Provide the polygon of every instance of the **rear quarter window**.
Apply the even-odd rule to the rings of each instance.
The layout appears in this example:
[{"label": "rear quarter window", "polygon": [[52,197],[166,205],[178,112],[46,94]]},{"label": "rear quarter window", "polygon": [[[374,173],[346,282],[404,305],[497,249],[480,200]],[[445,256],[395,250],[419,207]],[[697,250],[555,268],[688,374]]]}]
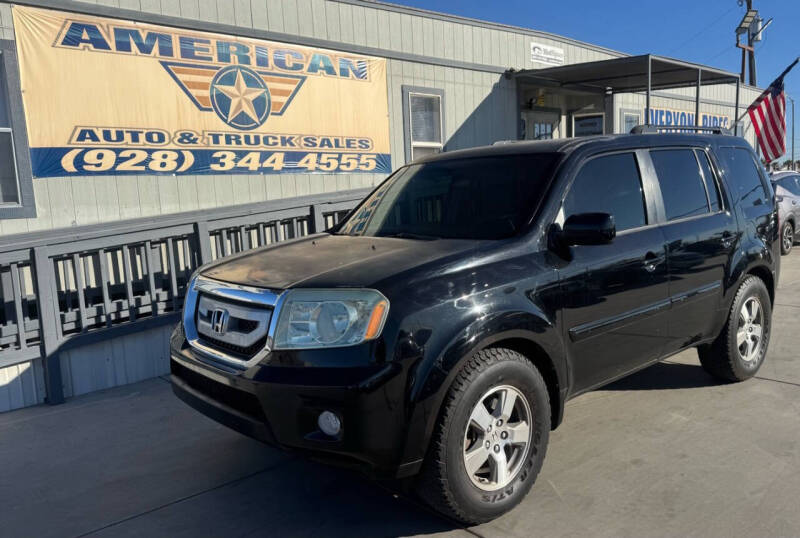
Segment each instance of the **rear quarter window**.
[{"label": "rear quarter window", "polygon": [[735,202],[741,204],[744,208],[763,204],[768,201],[769,197],[767,189],[763,184],[761,174],[751,153],[748,149],[735,147],[723,147],[718,150],[717,154],[725,166],[727,171],[726,178],[730,193]]}]

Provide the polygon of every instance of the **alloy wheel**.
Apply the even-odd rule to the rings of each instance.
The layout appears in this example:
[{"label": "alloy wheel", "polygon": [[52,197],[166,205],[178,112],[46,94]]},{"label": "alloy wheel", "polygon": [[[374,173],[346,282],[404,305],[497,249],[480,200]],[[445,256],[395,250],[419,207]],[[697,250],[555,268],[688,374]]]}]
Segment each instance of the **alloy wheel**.
[{"label": "alloy wheel", "polygon": [[491,388],[479,400],[471,412],[464,437],[463,460],[468,475],[473,484],[482,490],[491,491],[503,488],[514,480],[526,460],[530,446],[532,426],[532,416],[529,403],[523,394],[514,387],[505,385]]},{"label": "alloy wheel", "polygon": [[787,224],[784,228],[783,235],[783,245],[784,251],[788,252],[792,247],[794,243],[794,231],[791,225]]},{"label": "alloy wheel", "polygon": [[758,360],[763,343],[764,321],[764,316],[763,309],[759,300],[755,297],[750,297],[742,305],[739,316],[739,321],[736,339],[737,346],[741,359],[748,363],[752,363]]}]

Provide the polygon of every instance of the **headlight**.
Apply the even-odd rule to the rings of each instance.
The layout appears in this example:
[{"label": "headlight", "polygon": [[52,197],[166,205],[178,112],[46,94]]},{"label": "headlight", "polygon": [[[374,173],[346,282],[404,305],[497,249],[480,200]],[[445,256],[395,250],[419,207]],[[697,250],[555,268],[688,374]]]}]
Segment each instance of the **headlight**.
[{"label": "headlight", "polygon": [[274,339],[274,349],[294,349],[349,346],[377,338],[381,332],[390,307],[388,301],[380,292],[373,290],[334,290],[296,289],[288,292],[281,309]]}]

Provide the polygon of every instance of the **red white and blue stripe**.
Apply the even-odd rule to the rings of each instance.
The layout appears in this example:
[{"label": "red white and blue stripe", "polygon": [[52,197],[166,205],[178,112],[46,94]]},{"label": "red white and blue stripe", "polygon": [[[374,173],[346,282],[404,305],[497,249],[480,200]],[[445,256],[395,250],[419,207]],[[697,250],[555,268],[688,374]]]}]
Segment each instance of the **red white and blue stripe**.
[{"label": "red white and blue stripe", "polygon": [[764,159],[768,163],[776,160],[786,153],[786,130],[785,107],[784,77],[797,63],[796,59],[750,106],[747,111],[755,131],[757,140]]}]

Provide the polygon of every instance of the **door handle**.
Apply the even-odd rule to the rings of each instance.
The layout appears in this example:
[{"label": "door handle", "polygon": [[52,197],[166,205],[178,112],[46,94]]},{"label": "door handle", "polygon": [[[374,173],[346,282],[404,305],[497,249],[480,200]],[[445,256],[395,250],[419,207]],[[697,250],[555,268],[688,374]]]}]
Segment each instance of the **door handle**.
[{"label": "door handle", "polygon": [[735,240],[735,235],[729,232],[724,232],[722,236],[721,243],[723,247],[724,248],[728,248],[732,245]]},{"label": "door handle", "polygon": [[655,271],[658,265],[665,261],[665,255],[659,255],[652,252],[648,252],[645,257],[643,263],[644,268],[646,271],[651,273]]}]

